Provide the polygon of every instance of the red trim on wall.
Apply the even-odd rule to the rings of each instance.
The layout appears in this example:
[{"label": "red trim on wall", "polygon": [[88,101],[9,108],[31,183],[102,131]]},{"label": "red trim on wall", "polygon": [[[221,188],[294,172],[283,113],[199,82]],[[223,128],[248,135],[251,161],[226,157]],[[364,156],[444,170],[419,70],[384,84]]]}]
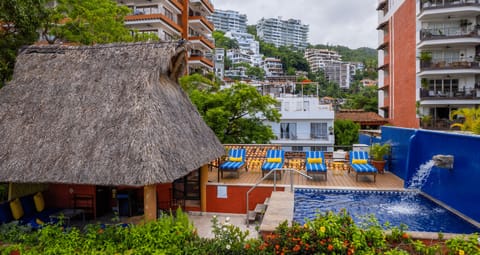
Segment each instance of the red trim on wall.
[{"label": "red trim on wall", "polygon": [[[242,214],[246,213],[246,195],[247,191],[252,187],[250,186],[216,185],[207,185],[207,212],[229,213],[233,213]],[[263,203],[267,197],[270,197],[274,187],[257,187],[250,193],[249,198],[249,210],[254,210],[256,205],[256,204]],[[227,198],[217,198],[217,186],[227,186]],[[277,191],[282,191],[285,189],[282,187],[277,187]]]}]

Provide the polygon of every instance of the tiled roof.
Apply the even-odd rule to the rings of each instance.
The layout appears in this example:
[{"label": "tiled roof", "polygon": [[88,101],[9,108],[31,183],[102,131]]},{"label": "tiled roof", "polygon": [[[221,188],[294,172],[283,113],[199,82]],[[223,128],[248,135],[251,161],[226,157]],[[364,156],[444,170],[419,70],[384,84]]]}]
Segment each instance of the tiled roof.
[{"label": "tiled roof", "polygon": [[335,113],[335,119],[348,120],[358,123],[362,125],[366,125],[374,123],[380,125],[388,123],[388,121],[387,120],[376,113],[372,112],[366,112],[363,110],[357,110],[351,109],[349,110],[339,110],[341,111]]}]

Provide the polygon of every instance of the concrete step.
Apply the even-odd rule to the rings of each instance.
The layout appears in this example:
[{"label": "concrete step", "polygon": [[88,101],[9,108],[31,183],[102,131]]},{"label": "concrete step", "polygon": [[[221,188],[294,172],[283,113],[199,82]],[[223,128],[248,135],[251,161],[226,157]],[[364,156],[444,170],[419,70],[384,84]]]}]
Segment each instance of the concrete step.
[{"label": "concrete step", "polygon": [[268,206],[269,200],[270,202],[270,197],[267,197],[264,202],[264,204]]},{"label": "concrete step", "polygon": [[255,208],[254,212],[258,214],[262,214],[265,213],[265,212],[267,205],[263,204],[257,204]]},{"label": "concrete step", "polygon": [[255,221],[256,219],[256,215],[257,215],[255,211],[248,211],[247,221],[248,220],[250,222]]}]

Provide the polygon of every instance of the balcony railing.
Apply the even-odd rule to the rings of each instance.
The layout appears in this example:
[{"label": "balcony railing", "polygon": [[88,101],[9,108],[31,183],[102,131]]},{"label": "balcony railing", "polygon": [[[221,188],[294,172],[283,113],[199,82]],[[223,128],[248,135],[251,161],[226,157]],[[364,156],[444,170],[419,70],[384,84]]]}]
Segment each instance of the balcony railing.
[{"label": "balcony railing", "polygon": [[425,129],[440,130],[451,130],[451,125],[455,122],[448,119],[442,118],[441,119],[425,121],[420,121],[421,127]]},{"label": "balcony railing", "polygon": [[422,3],[421,7],[422,11],[425,10],[431,9],[448,8],[460,7],[469,6],[480,6],[480,0],[431,0],[423,3]]},{"label": "balcony railing", "polygon": [[480,69],[479,66],[479,61],[475,61],[455,60],[450,59],[448,60],[439,60],[429,61],[421,60],[420,62],[420,66],[422,71],[427,70],[433,70],[454,69]]},{"label": "balcony railing", "polygon": [[423,100],[447,100],[468,99],[478,99],[477,96],[477,90],[474,88],[466,89],[462,89],[451,91],[443,90],[433,90],[420,88],[420,98]]},{"label": "balcony railing", "polygon": [[480,37],[479,29],[477,28],[465,28],[457,27],[459,28],[437,29],[424,29],[420,30],[420,40],[426,40],[447,39],[451,39],[469,37]]}]

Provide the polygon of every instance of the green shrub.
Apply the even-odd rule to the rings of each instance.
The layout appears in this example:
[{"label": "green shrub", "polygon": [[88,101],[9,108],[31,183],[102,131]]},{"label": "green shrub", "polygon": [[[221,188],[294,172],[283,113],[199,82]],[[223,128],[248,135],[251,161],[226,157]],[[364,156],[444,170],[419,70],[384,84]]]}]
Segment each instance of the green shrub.
[{"label": "green shrub", "polygon": [[194,255],[212,254],[320,254],[387,254],[391,255],[414,254],[434,255],[441,254],[480,254],[477,235],[462,236],[445,241],[440,233],[436,244],[428,244],[411,238],[406,232],[407,226],[403,225],[396,227],[388,224],[381,225],[374,216],[366,215],[359,224],[355,224],[351,216],[344,210],[337,214],[330,212],[319,214],[315,219],[307,221],[303,226],[294,222],[289,225],[286,221],[279,225],[273,233],[264,239],[248,239],[248,231],[241,231],[239,227],[232,225],[227,221],[220,223],[216,217],[212,218],[212,233],[216,236],[212,239],[200,238],[187,215],[180,210],[175,213],[160,215],[159,220],[140,225],[129,225],[115,224],[111,225],[91,224],[80,230],[76,228],[64,228],[61,224],[45,226],[38,231],[33,231],[27,227],[17,225],[16,223],[4,224],[0,227],[0,254],[9,254],[13,251],[18,251],[22,254],[190,254]]}]

